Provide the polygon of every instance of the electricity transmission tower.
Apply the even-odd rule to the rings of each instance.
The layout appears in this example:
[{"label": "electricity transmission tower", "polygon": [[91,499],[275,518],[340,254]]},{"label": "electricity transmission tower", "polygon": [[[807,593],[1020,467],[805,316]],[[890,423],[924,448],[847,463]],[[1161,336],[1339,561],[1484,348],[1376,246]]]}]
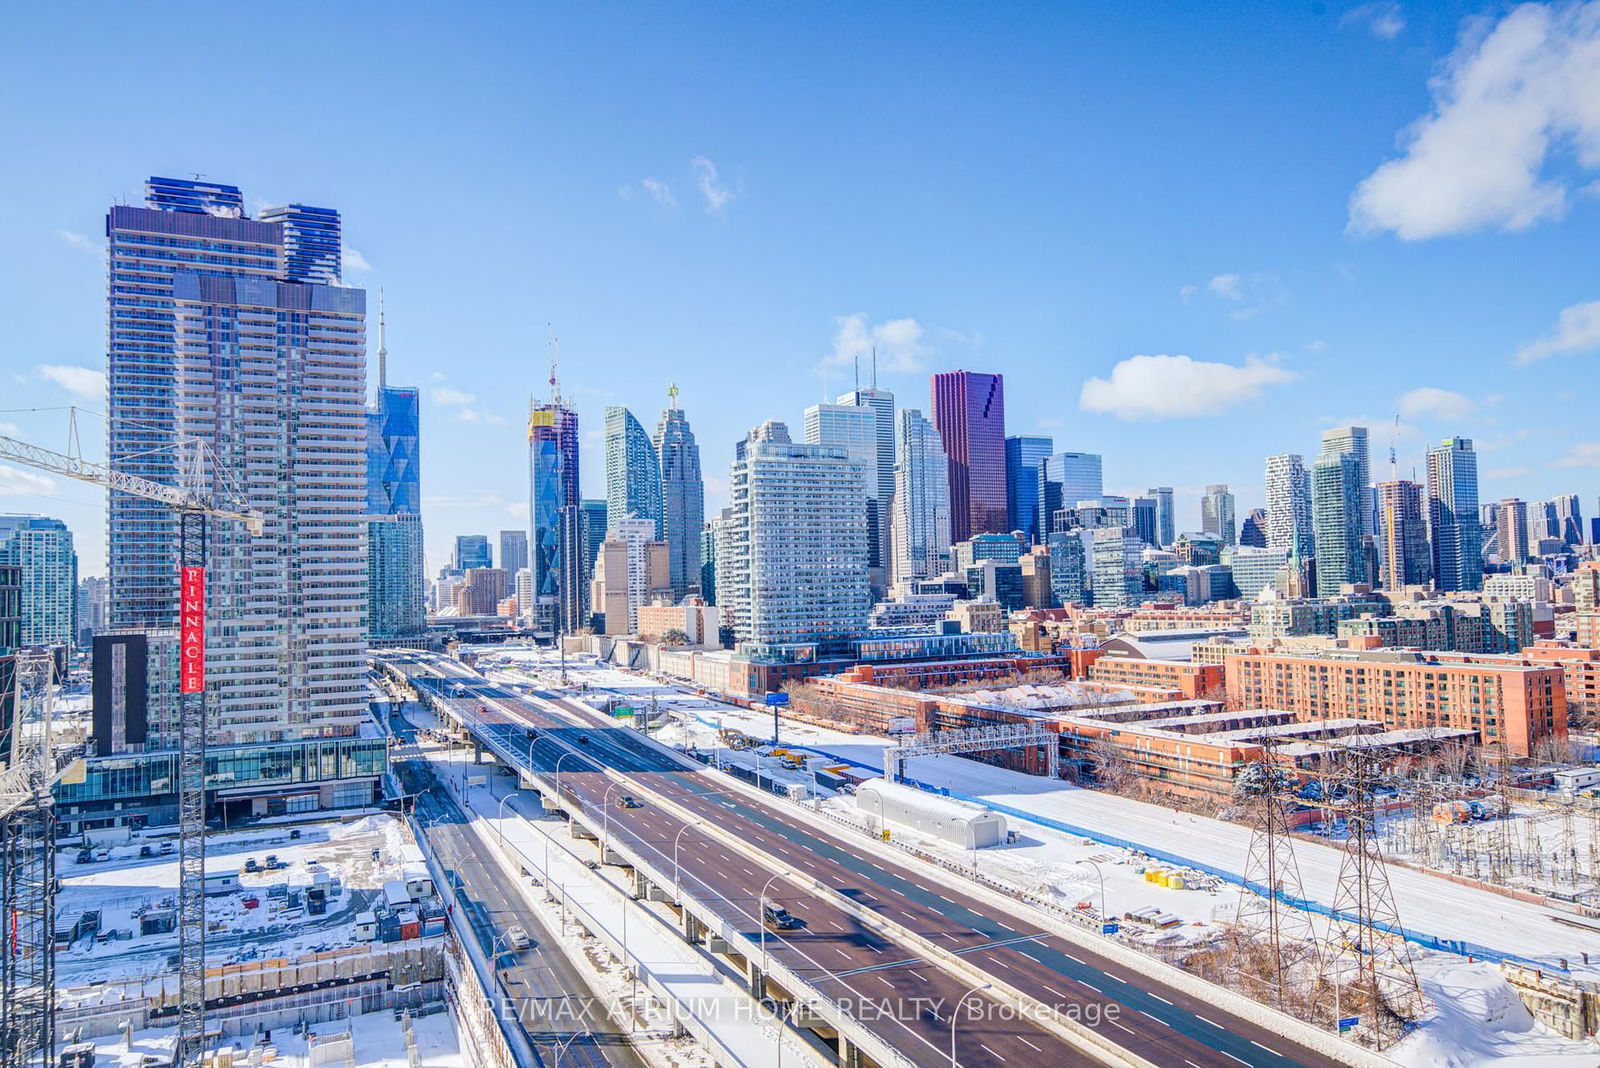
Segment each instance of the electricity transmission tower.
[{"label": "electricity transmission tower", "polygon": [[1253,831],[1235,921],[1246,935],[1266,937],[1270,955],[1268,980],[1279,1008],[1285,1008],[1286,992],[1295,980],[1308,981],[1313,994],[1320,985],[1320,960],[1310,915],[1301,905],[1305,897],[1288,821],[1290,778],[1277,762],[1272,745],[1264,745],[1261,758],[1240,774],[1237,792]]},{"label": "electricity transmission tower", "polygon": [[1340,990],[1346,965],[1353,965],[1356,978],[1352,985],[1373,1013],[1372,1030],[1380,1049],[1400,1037],[1407,1022],[1421,1016],[1426,1004],[1413,968],[1378,840],[1374,791],[1378,779],[1380,754],[1369,749],[1346,748],[1340,755],[1340,764],[1329,782],[1343,795],[1332,805],[1343,814],[1346,827],[1340,871],[1332,902],[1333,919],[1327,976]]}]

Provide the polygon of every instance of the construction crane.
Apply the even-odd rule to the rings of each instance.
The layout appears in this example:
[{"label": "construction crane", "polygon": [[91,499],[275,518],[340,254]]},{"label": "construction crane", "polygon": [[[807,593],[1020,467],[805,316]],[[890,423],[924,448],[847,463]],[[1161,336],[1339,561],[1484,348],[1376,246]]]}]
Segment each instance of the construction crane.
[{"label": "construction crane", "polygon": [[[253,536],[264,533],[264,516],[224,489],[220,505],[203,493],[204,444],[194,437],[180,437],[177,443],[183,487],[166,485],[114,470],[108,465],[85,460],[77,451],[76,412],[72,412],[69,433],[71,454],[60,453],[0,435],[0,459],[158,502],[178,513],[180,530],[179,561],[180,684],[178,741],[179,859],[178,913],[180,1014],[174,1064],[186,1065],[200,1061],[204,1033],[205,907],[204,884],[205,846],[205,768],[207,737],[204,664],[205,580],[208,519],[242,522]],[[36,951],[53,954],[53,885],[46,905],[52,922],[45,927],[48,943]],[[34,791],[33,805],[50,805],[48,791]],[[43,1050],[48,1068],[50,1050]]]},{"label": "construction crane", "polygon": [[0,755],[5,758],[0,775],[0,902],[4,925],[3,948],[0,952],[0,1068],[30,1068],[36,1060],[48,1066],[54,1043],[54,835],[55,827],[51,788],[56,781],[82,781],[83,761],[74,754],[60,754],[51,740],[55,701],[60,681],[56,649],[26,650],[0,660],[0,717],[11,700],[9,723],[0,721]]}]

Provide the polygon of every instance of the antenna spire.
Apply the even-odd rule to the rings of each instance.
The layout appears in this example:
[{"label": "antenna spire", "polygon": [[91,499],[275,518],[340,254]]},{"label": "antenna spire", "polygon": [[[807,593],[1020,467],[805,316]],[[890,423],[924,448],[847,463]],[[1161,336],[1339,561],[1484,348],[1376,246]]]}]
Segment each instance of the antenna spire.
[{"label": "antenna spire", "polygon": [[549,381],[551,404],[560,405],[560,397],[558,381],[558,342],[554,334],[552,325],[547,321],[547,344],[549,352]]},{"label": "antenna spire", "polygon": [[678,406],[677,399],[679,392],[678,388],[674,382],[669,384],[668,394],[669,398],[669,406],[672,410],[676,410]]},{"label": "antenna spire", "polygon": [[380,305],[377,358],[378,379],[377,383],[379,394],[386,386],[386,362],[387,358],[384,289],[380,285]]},{"label": "antenna spire", "polygon": [[871,386],[875,391],[878,387],[877,372],[876,345],[874,344],[871,349]]}]

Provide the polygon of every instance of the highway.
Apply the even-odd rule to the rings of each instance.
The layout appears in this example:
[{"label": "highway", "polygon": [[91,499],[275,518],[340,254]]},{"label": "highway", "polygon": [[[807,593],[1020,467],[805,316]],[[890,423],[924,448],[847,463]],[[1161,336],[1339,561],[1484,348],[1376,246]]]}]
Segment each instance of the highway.
[{"label": "highway", "polygon": [[[865,929],[849,911],[780,877],[784,871],[802,872],[864,908],[960,956],[966,966],[1050,1004],[1134,1056],[1162,1066],[1279,1068],[1334,1065],[1333,1059],[1061,939],[1044,927],[1028,923],[1022,910],[1008,916],[961,890],[936,883],[929,872],[868,840],[822,834],[780,800],[759,801],[726,786],[711,772],[690,766],[576,702],[543,691],[531,702],[441,658],[429,665],[451,677],[450,691],[479,732],[498,738],[506,751],[526,753],[518,762],[542,773],[558,770],[563,794],[573,798],[615,838],[670,869],[673,842],[680,837],[684,887],[749,936],[758,940],[760,889],[777,875],[767,899],[780,902],[805,922],[799,931],[766,933],[767,951],[818,989],[860,1006],[890,1001],[915,1009],[884,1014],[875,1026],[879,1034],[916,1064],[950,1064],[950,1011],[974,985],[912,947]],[[969,999],[955,1029],[957,1062],[965,1066],[1097,1063],[1088,1053],[1068,1046],[1054,1030],[1001,1012],[999,1005],[980,995]],[[737,838],[745,848],[733,849],[659,806],[647,802],[654,793]],[[629,777],[647,803],[637,809],[603,808],[622,793],[599,769],[602,765]],[[526,740],[529,726],[537,728],[537,740]]]},{"label": "highway", "polygon": [[[484,839],[477,825],[465,818],[447,788],[435,778],[431,763],[417,755],[415,730],[398,715],[392,715],[390,729],[400,744],[393,767],[404,789],[417,797],[413,815],[446,873],[459,881],[460,892],[440,888],[445,900],[454,904],[450,920],[460,938],[476,938],[486,955],[496,960],[502,992],[517,1007],[521,1027],[541,1059],[575,1068],[644,1068],[644,1063],[557,942],[560,935],[545,926],[540,913],[525,904],[500,867],[491,860],[494,844]],[[503,935],[515,923],[529,935],[529,948],[513,952]]]}]

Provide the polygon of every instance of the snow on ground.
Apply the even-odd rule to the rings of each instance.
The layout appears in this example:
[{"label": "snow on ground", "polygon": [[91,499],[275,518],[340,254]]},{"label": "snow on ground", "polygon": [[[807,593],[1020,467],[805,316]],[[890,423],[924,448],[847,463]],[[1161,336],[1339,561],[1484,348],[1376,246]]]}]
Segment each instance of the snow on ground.
[{"label": "snow on ground", "polygon": [[[402,1029],[388,1010],[312,1025],[310,1031],[327,1036],[352,1031],[356,1068],[408,1068],[408,1055]],[[441,1011],[413,1018],[412,1023],[421,1068],[464,1068],[468,1063],[462,1056],[456,1022],[449,1012]],[[176,1029],[164,1028],[134,1032],[131,1045],[120,1039],[102,1039],[96,1042],[96,1068],[108,1065],[118,1068],[142,1068],[145,1056],[158,1057],[163,1064],[170,1059]],[[275,1068],[310,1068],[306,1037],[289,1028],[273,1029],[267,1064]],[[250,1045],[235,1039],[235,1065],[247,1065]]]},{"label": "snow on ground", "polygon": [[1600,1048],[1593,1042],[1568,1040],[1535,1021],[1513,989],[1492,965],[1480,962],[1469,963],[1448,955],[1434,954],[1421,957],[1414,964],[1432,1007],[1415,1032],[1386,1054],[1406,1068],[1593,1068],[1600,1060]]},{"label": "snow on ground", "polygon": [[[351,944],[353,914],[366,910],[386,880],[401,877],[401,848],[409,839],[403,822],[393,815],[374,813],[350,822],[280,825],[210,833],[207,837],[207,872],[240,871],[249,857],[261,862],[272,853],[286,866],[274,872],[241,873],[241,891],[207,898],[208,965],[271,957],[292,956],[322,947]],[[102,943],[86,936],[57,953],[58,978],[64,988],[102,980],[143,981],[168,974],[167,955],[177,950],[177,933],[139,936],[139,914],[150,908],[175,908],[178,875],[176,855],[139,860],[138,841],[114,851],[112,861],[73,864],[74,850],[63,852],[59,869],[62,885],[57,902],[58,919],[71,925],[86,911],[100,910],[100,928],[133,933],[131,937]],[[282,899],[268,896],[270,886],[309,886],[319,871],[338,881],[339,894],[330,893],[328,914],[317,918],[285,907]],[[259,904],[247,909],[243,901],[253,896]],[[291,829],[299,829],[299,840],[289,838]]]},{"label": "snow on ground", "polygon": [[[585,975],[597,995],[624,1019],[631,1012],[644,1017],[640,1030],[632,1032],[635,1046],[646,1059],[660,1068],[709,1068],[718,1061],[690,1036],[673,1037],[659,1006],[641,986],[636,989],[625,962],[617,959],[611,947],[625,945],[630,962],[684,1000],[721,1039],[738,1064],[767,1064],[774,1051],[777,1035],[766,1013],[752,1013],[743,987],[675,933],[671,911],[660,905],[649,918],[638,914],[649,906],[635,900],[624,905],[622,872],[612,867],[590,870],[583,861],[596,858],[594,844],[571,839],[564,820],[546,817],[541,805],[519,791],[503,807],[491,784],[465,790],[471,816],[520,868],[542,874],[544,889],[522,895],[552,932],[559,932],[562,948]],[[815,1053],[790,1034],[785,1037],[784,1063],[816,1064]],[[448,754],[436,747],[423,749],[424,756],[442,763]],[[459,804],[464,802],[458,778],[448,780]],[[606,934],[608,941],[584,932],[584,927]]]},{"label": "snow on ground", "polygon": [[[1236,874],[1243,869],[1252,833],[1249,827],[955,757],[945,756],[908,760],[906,774],[910,778],[1088,830],[1095,835],[1126,840]],[[1600,980],[1600,923],[1592,930],[1556,922],[1570,913],[1451,881],[1428,873],[1392,865],[1387,868],[1401,920],[1407,927],[1436,937],[1473,943],[1560,967],[1562,961],[1586,978]],[[718,702],[606,666],[568,666],[574,680],[657,700],[663,707],[692,718],[698,726],[685,730],[696,745],[712,745],[718,723],[761,737],[770,737],[771,716]],[[849,734],[787,721],[779,726],[783,745],[802,747],[879,770],[887,739]],[[1297,839],[1294,846],[1306,896],[1325,905],[1331,902],[1343,856],[1339,848]],[[507,658],[546,666],[537,654],[511,654]],[[1037,837],[1041,830],[1030,824],[1028,835]]]}]

